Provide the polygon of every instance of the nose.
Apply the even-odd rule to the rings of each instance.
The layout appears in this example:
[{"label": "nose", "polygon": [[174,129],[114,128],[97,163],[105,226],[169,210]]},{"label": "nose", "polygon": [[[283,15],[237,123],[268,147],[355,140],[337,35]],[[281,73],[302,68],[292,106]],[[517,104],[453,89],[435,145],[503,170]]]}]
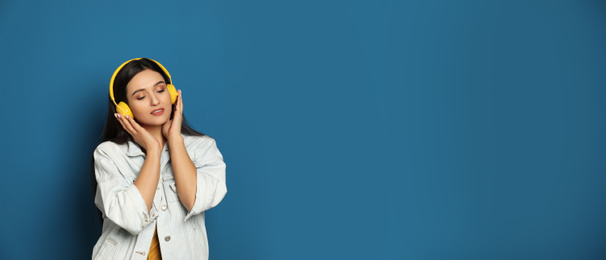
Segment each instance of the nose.
[{"label": "nose", "polygon": [[151,105],[154,106],[158,105],[160,102],[158,96],[157,98],[157,94],[152,94],[151,97]]}]

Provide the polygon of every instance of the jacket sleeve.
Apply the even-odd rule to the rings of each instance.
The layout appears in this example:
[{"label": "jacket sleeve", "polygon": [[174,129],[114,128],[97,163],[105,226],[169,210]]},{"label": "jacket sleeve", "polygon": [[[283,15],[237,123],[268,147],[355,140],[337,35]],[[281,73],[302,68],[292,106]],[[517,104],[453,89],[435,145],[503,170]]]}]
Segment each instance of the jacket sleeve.
[{"label": "jacket sleeve", "polygon": [[205,145],[194,145],[194,149],[196,149],[190,156],[196,168],[197,174],[197,182],[196,195],[193,207],[185,218],[185,222],[194,215],[198,214],[216,206],[219,204],[227,192],[225,172],[226,166],[223,160],[223,156],[217,148],[215,140],[211,139],[212,140]]},{"label": "jacket sleeve", "polygon": [[95,203],[104,215],[119,226],[126,230],[133,235],[137,235],[150,221],[145,202],[141,194],[134,184],[134,180],[130,180],[122,175],[114,160],[110,156],[109,147],[101,145],[94,151],[94,166],[97,183],[97,187]]}]

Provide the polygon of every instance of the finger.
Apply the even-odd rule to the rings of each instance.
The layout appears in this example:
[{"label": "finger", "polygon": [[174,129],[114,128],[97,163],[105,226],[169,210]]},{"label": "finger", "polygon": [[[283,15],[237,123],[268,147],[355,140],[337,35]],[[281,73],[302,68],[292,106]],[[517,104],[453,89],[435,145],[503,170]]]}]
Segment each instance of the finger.
[{"label": "finger", "polygon": [[175,106],[175,112],[174,119],[176,119],[179,123],[182,121],[183,115],[183,106],[182,95],[182,91],[180,90],[177,92],[179,93],[176,105]]},{"label": "finger", "polygon": [[113,115],[117,118],[116,119],[120,124],[124,130],[128,132],[128,133],[132,135],[132,133],[129,129],[125,124],[124,121],[123,116],[117,113],[116,113]]},{"label": "finger", "polygon": [[143,128],[134,120],[135,119],[129,116],[125,116],[127,121],[133,129],[137,132],[138,132]]},{"label": "finger", "polygon": [[129,118],[133,119],[132,118],[126,115],[120,116],[124,126],[126,126],[126,130],[134,136],[134,135],[138,133],[137,129],[134,127],[129,119]]},{"label": "finger", "polygon": [[179,90],[178,102],[177,106],[179,107],[179,110],[182,115],[183,112],[183,105],[182,92],[183,91]]}]

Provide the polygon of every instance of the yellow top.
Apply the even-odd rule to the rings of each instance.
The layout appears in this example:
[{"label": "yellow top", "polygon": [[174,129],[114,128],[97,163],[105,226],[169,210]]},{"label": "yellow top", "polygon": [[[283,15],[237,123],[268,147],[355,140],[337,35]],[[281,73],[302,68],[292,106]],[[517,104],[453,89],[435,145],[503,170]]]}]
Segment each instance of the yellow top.
[{"label": "yellow top", "polygon": [[161,260],[162,258],[160,250],[159,241],[157,233],[157,229],[156,227],[152,241],[149,253],[147,259],[157,260]]}]

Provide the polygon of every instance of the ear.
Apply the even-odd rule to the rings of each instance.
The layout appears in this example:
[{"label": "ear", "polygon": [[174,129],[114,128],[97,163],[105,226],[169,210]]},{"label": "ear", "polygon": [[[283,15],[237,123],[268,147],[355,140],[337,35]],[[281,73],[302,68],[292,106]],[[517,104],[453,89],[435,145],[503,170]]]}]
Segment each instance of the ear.
[{"label": "ear", "polygon": [[118,113],[122,115],[132,117],[134,120],[134,116],[130,108],[126,103],[122,102],[120,102],[116,107],[117,114]]}]

